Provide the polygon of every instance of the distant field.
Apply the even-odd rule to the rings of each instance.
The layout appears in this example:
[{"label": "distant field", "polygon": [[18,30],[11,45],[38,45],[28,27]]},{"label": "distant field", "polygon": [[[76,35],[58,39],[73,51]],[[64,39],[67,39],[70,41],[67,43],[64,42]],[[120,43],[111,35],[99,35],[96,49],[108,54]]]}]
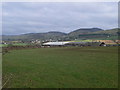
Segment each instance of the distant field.
[{"label": "distant field", "polygon": [[6,44],[7,45],[0,44],[0,47],[6,47],[8,45]]},{"label": "distant field", "polygon": [[[24,43],[17,43],[15,44],[11,44],[14,46],[25,46],[30,44]],[[7,44],[0,44],[0,47],[7,47],[9,45]]]},{"label": "distant field", "polygon": [[97,88],[117,88],[118,84],[118,56],[117,47],[64,47],[62,48],[45,48],[33,49],[19,50],[9,51],[11,52],[4,55],[3,56],[3,85],[8,79],[8,81],[4,86],[4,87],[9,88]]},{"label": "distant field", "polygon": [[25,43],[15,43],[17,44],[12,44],[18,46],[24,46],[29,44]]},{"label": "distant field", "polygon": [[92,42],[94,40],[72,40],[74,41],[69,41],[72,42]]}]

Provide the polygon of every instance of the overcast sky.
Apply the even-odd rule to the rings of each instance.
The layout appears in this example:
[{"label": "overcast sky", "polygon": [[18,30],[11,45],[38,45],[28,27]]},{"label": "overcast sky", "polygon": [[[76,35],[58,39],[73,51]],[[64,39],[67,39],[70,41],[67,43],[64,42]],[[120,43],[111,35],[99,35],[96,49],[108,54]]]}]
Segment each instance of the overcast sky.
[{"label": "overcast sky", "polygon": [[74,30],[81,28],[89,28],[96,27],[104,29],[104,30],[118,27],[118,3],[116,2],[80,2],[78,3],[58,2],[57,3],[53,2],[47,3],[46,1],[45,3],[39,2],[40,3],[34,2],[36,3],[28,2],[9,2],[2,4],[2,26],[3,34],[6,35],[15,35],[29,33],[38,33],[52,31],[56,31],[65,32],[67,33]]}]

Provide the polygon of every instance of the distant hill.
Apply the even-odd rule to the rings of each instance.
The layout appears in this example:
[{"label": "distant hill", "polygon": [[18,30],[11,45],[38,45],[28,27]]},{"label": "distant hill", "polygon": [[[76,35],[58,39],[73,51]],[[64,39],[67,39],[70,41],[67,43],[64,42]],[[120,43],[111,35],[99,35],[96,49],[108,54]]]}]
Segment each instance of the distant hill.
[{"label": "distant hill", "polygon": [[73,38],[71,37],[75,38],[79,38],[79,35],[83,35],[91,33],[91,32],[102,31],[102,29],[96,28],[80,28],[82,29],[78,29],[73,31],[69,33],[68,32],[68,37]]},{"label": "distant hill", "polygon": [[93,32],[93,34],[108,34],[115,35],[119,34],[120,30],[120,29],[116,28],[113,29],[101,31]]},{"label": "distant hill", "polygon": [[38,39],[43,40],[47,40],[52,39],[56,40],[60,38],[61,37],[65,36],[67,34],[65,33],[59,32],[51,31],[53,32],[41,33],[30,33],[19,35],[9,35],[11,36],[7,35],[3,35],[2,39],[3,37],[3,40],[25,40],[26,41]]},{"label": "distant hill", "polygon": [[3,35],[2,38],[4,40],[10,41],[10,40],[14,41],[12,40],[21,40],[26,41],[38,39],[41,40],[49,40],[51,39],[56,41],[57,40],[63,40],[61,41],[68,40],[73,40],[77,39],[81,40],[86,39],[104,39],[102,40],[109,39],[118,39],[118,37],[120,34],[120,29],[116,28],[108,30],[104,30],[99,28],[80,28],[82,29],[78,29],[66,34],[66,33],[54,31],[43,33],[30,33],[19,35]]},{"label": "distant hill", "polygon": [[82,29],[78,29],[73,31],[67,34],[70,35],[75,35],[82,34],[86,34],[90,32],[102,31],[102,29],[96,28],[80,28]]},{"label": "distant hill", "polygon": [[118,35],[120,35],[120,29],[117,28],[108,30],[104,30],[97,28],[93,28],[89,29],[79,29],[69,33],[68,36],[69,38],[74,39],[118,39]]}]

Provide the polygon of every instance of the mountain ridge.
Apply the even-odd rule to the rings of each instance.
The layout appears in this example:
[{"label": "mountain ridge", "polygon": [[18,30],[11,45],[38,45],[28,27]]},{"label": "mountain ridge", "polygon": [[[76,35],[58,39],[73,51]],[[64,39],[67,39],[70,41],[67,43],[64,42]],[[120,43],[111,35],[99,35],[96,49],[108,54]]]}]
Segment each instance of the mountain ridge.
[{"label": "mountain ridge", "polygon": [[57,31],[52,31],[44,33],[29,33],[18,35],[1,35],[3,36],[3,40],[9,40],[7,41],[12,40],[32,40],[34,39],[47,40],[51,39],[56,40],[67,40],[82,39],[92,39],[107,38],[109,35],[109,37],[112,36],[116,37],[117,40],[117,37],[115,36],[120,34],[120,29],[118,28],[111,29],[109,30],[105,30],[98,28],[81,28],[76,30],[75,30],[68,33],[61,32]]}]

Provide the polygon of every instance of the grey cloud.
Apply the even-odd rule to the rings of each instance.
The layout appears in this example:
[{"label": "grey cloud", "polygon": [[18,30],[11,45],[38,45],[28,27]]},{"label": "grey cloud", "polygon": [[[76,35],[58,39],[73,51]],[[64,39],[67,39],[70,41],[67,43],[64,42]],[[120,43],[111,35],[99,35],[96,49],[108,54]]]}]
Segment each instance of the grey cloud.
[{"label": "grey cloud", "polygon": [[107,2],[101,3],[88,3],[83,2],[79,3],[40,3],[32,3],[28,2],[30,3],[4,3],[3,6],[3,34],[18,34],[32,32],[30,33],[39,32],[46,32],[52,30],[65,32],[69,32],[76,29],[83,27],[97,27],[105,29],[109,29],[115,27],[117,27],[117,14],[118,16],[117,7],[117,3],[112,3],[114,2],[108,3]]}]

